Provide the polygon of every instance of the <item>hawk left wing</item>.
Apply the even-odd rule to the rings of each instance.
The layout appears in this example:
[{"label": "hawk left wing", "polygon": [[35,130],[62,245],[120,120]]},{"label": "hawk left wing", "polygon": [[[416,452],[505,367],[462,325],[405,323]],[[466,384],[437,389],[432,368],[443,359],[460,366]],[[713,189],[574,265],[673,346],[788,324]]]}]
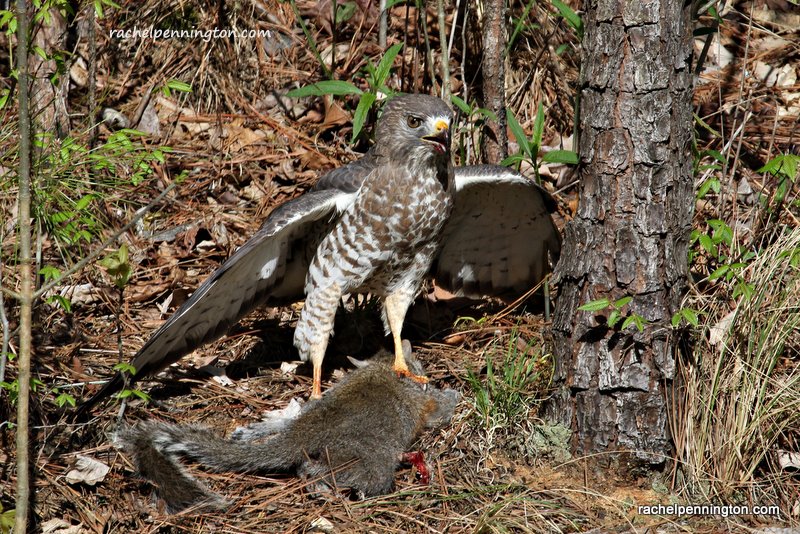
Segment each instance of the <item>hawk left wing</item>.
[{"label": "hawk left wing", "polygon": [[[330,230],[334,223],[353,201],[355,194],[332,189],[308,193],[279,206],[271,212],[262,226],[248,241],[233,253],[145,343],[130,363],[136,370],[133,381],[155,373],[202,345],[218,338],[255,307],[268,301],[277,304],[302,300],[304,293],[303,288],[310,258],[319,242]],[[78,414],[87,410],[101,399],[121,389],[124,382],[122,374],[118,373],[88,400],[81,404]]]}]

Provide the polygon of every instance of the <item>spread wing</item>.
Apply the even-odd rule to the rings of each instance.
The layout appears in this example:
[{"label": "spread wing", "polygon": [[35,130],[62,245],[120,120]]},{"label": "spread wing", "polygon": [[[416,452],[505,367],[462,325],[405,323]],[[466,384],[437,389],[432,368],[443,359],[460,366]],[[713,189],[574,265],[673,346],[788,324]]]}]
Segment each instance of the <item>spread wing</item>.
[{"label": "spread wing", "polygon": [[548,193],[518,173],[502,166],[482,165],[455,168],[456,192],[453,212],[444,230],[443,245],[433,269],[437,284],[460,295],[473,296],[496,295],[510,290],[516,293],[524,292],[542,280],[559,258],[561,239],[550,215],[555,209],[555,203]]},{"label": "spread wing", "polygon": [[[274,210],[254,236],[232,254],[148,340],[131,362],[136,371],[136,378],[149,375],[176,361],[196,348],[221,336],[235,323],[258,305],[268,300],[281,301],[303,299],[303,287],[309,261],[322,237],[329,232],[338,217],[353,201],[355,194],[335,189],[328,189],[308,193],[285,203]],[[106,396],[119,390],[124,382],[119,373],[97,393],[80,407],[84,411]]]}]

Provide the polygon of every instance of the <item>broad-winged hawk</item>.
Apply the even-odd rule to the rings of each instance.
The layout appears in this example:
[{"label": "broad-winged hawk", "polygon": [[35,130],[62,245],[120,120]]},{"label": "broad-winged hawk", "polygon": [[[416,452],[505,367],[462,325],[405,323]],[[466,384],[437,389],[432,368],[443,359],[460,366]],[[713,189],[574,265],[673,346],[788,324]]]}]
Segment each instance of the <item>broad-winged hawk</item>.
[{"label": "broad-winged hawk", "polygon": [[[313,396],[320,396],[320,367],[333,327],[335,312],[343,294],[368,292],[383,299],[384,320],[395,341],[395,370],[407,373],[400,338],[404,318],[426,275],[431,272],[442,287],[470,296],[492,295],[511,289],[521,292],[539,282],[560,253],[560,238],[551,218],[552,200],[532,182],[503,166],[472,166],[452,168],[450,152],[451,112],[441,99],[423,95],[405,95],[389,100],[377,125],[375,144],[365,156],[322,177],[311,191],[276,208],[255,235],[218,268],[145,344],[131,362],[139,379],[159,370],[205,343],[217,338],[256,306],[266,302],[276,304],[306,299],[293,338],[302,358],[313,362]],[[122,386],[122,375],[117,375],[83,406],[84,410]]]}]

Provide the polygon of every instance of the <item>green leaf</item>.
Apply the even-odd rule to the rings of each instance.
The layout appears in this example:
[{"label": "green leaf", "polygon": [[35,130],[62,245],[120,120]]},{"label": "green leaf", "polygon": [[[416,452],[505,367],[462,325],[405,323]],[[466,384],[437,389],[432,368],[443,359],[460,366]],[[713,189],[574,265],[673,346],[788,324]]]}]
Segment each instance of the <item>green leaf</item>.
[{"label": "green leaf", "polygon": [[110,254],[98,261],[98,264],[102,266],[112,278],[116,286],[121,289],[125,286],[129,280],[132,270],[128,260],[128,250],[126,245],[122,244],[116,253]]},{"label": "green leaf", "polygon": [[62,275],[59,269],[53,266],[49,265],[45,265],[40,269],[38,274],[44,277],[45,281],[50,281],[58,279]]},{"label": "green leaf", "polygon": [[578,310],[583,311],[598,311],[603,310],[610,307],[611,303],[609,299],[605,298],[591,301],[579,307]]},{"label": "green leaf", "polygon": [[795,182],[798,176],[798,166],[800,166],[800,156],[792,154],[781,154],[768,162],[756,172],[765,173],[769,173],[776,176],[781,176],[789,179],[793,182]]},{"label": "green leaf", "polygon": [[531,148],[529,140],[528,140],[524,131],[510,109],[506,107],[506,116],[508,125],[512,132],[521,150],[521,152],[531,158]]},{"label": "green leaf", "polygon": [[711,237],[706,234],[699,235],[698,241],[703,249],[710,255],[716,257],[718,253],[718,249],[711,238]]},{"label": "green leaf", "polygon": [[469,116],[472,114],[472,110],[468,104],[464,100],[459,97],[455,95],[451,95],[451,102],[463,113],[467,116]]},{"label": "green leaf", "polygon": [[288,91],[287,96],[294,98],[310,96],[318,96],[329,95],[340,96],[353,94],[357,95],[361,95],[363,91],[350,82],[337,80],[326,80]]},{"label": "green leaf", "polygon": [[16,509],[12,509],[3,512],[0,516],[0,531],[3,534],[8,534],[15,525],[15,521]]},{"label": "green leaf", "polygon": [[556,7],[560,14],[575,31],[579,39],[582,40],[584,31],[582,19],[568,6],[559,0],[551,0],[552,5]]},{"label": "green leaf", "polygon": [[617,310],[613,310],[609,315],[607,321],[607,323],[610,328],[614,328],[614,327],[619,320],[620,320],[621,316],[620,312]]},{"label": "green leaf", "polygon": [[622,308],[624,306],[629,303],[634,299],[630,296],[626,296],[621,298],[614,302],[614,307],[618,309]]},{"label": "green leaf", "polygon": [[720,183],[716,176],[705,181],[698,190],[697,197],[698,199],[702,199],[705,197],[709,190],[713,190],[715,193],[719,193],[720,189]]},{"label": "green leaf", "polygon": [[346,2],[345,4],[337,6],[335,20],[337,25],[350,20],[355,12],[356,6],[355,2]]},{"label": "green leaf", "polygon": [[724,164],[726,161],[724,157],[719,151],[713,149],[709,149],[703,152],[716,160],[720,163]]},{"label": "green leaf", "polygon": [[636,314],[634,314],[625,319],[621,327],[621,330],[625,330],[630,324],[634,324],[639,332],[643,332],[644,328],[645,322],[644,318]]},{"label": "green leaf", "polygon": [[682,314],[681,311],[679,311],[672,315],[671,322],[672,327],[674,328],[678,326],[679,325],[682,318]]},{"label": "green leaf", "polygon": [[186,93],[191,92],[192,89],[190,84],[184,82],[180,80],[174,79],[169,79],[165,85],[168,89]]},{"label": "green leaf", "polygon": [[142,391],[137,389],[136,389],[131,390],[131,391],[133,395],[144,401],[149,402],[151,399],[149,395]]},{"label": "green leaf", "polygon": [[558,163],[572,165],[577,165],[579,161],[578,155],[576,152],[569,150],[552,150],[544,154],[542,158],[542,162]]},{"label": "green leaf", "polygon": [[718,131],[714,129],[704,121],[697,114],[693,114],[695,120],[702,128],[706,130],[710,133],[715,137],[721,137],[721,135]]},{"label": "green leaf", "polygon": [[82,211],[87,208],[90,203],[95,199],[95,195],[91,194],[87,194],[82,197],[76,202],[75,207],[76,211]]},{"label": "green leaf", "polygon": [[496,121],[498,120],[497,115],[491,110],[484,108],[478,108],[477,111],[478,114],[483,116],[489,119],[489,120]]},{"label": "green leaf", "polygon": [[56,397],[55,401],[58,407],[63,407],[67,405],[72,407],[76,407],[76,402],[75,398],[71,395],[67,393],[61,393]]},{"label": "green leaf", "polygon": [[502,166],[510,167],[518,163],[519,163],[525,159],[523,155],[518,153],[514,155],[509,156],[499,163]]},{"label": "green leaf", "polygon": [[709,281],[713,281],[726,275],[730,269],[730,265],[723,265],[714,270],[709,276],[708,279]]},{"label": "green leaf", "polygon": [[53,295],[47,299],[47,303],[55,303],[61,307],[66,313],[71,313],[71,303],[66,297],[59,295]]},{"label": "green leaf", "polygon": [[119,372],[123,373],[127,373],[131,375],[136,375],[136,368],[129,363],[125,362],[121,362],[115,365],[114,365],[113,369]]},{"label": "green leaf", "polygon": [[376,90],[381,88],[385,84],[388,77],[395,58],[403,47],[403,43],[397,43],[392,46],[386,51],[377,68],[375,73],[374,86],[373,86]]},{"label": "green leaf", "polygon": [[534,120],[533,133],[531,147],[531,158],[534,159],[537,155],[539,147],[541,146],[544,127],[545,116],[543,108],[543,104],[539,102],[536,116]]},{"label": "green leaf", "polygon": [[733,293],[733,298],[735,299],[742,295],[747,298],[751,298],[753,294],[755,289],[753,284],[744,281],[740,281],[735,285]]},{"label": "green leaf", "polygon": [[369,92],[363,94],[355,111],[353,121],[353,129],[352,142],[355,142],[361,132],[361,131],[366,120],[367,115],[371,107],[377,98],[375,93]]},{"label": "green leaf", "polygon": [[691,325],[696,328],[699,324],[699,318],[697,312],[689,308],[684,308],[680,310],[681,316]]}]

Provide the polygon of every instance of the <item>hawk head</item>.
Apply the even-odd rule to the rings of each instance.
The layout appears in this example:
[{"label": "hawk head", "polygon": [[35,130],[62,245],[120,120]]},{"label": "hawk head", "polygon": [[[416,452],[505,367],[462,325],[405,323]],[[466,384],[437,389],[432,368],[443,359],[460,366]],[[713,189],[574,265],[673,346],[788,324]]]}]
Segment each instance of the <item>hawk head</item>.
[{"label": "hawk head", "polygon": [[399,162],[410,162],[427,163],[433,160],[437,165],[450,160],[450,131],[452,123],[452,114],[445,102],[436,97],[418,94],[396,96],[387,102],[376,128],[376,149],[384,156]]}]

